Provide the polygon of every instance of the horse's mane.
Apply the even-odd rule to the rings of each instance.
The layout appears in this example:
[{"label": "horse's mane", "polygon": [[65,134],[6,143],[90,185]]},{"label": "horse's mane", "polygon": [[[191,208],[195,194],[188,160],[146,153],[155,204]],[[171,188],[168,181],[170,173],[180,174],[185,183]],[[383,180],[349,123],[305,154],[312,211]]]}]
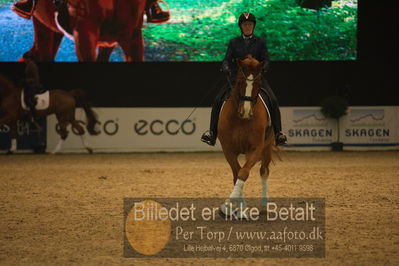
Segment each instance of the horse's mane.
[{"label": "horse's mane", "polygon": [[249,66],[257,66],[260,62],[255,58],[251,56],[253,55],[247,55],[247,57],[243,60],[242,61],[243,64]]},{"label": "horse's mane", "polygon": [[0,75],[0,95],[7,95],[12,92],[15,87],[14,83],[9,79],[5,76],[1,74]]}]

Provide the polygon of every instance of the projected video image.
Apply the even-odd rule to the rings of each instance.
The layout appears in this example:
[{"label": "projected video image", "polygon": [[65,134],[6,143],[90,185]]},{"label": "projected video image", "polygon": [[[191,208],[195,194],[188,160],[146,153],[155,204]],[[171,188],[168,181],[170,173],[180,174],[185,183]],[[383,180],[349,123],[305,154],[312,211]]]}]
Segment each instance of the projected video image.
[{"label": "projected video image", "polygon": [[257,17],[255,35],[267,38],[269,52],[273,61],[319,60],[355,60],[357,43],[357,0],[209,0],[205,1],[191,0],[125,0],[125,6],[109,0],[70,0],[58,1],[59,5],[55,5],[53,0],[38,0],[31,19],[19,17],[12,9],[14,0],[0,0],[0,61],[18,61],[25,51],[32,50],[39,61],[75,62],[80,61],[109,61],[113,62],[134,61],[192,61],[196,62],[222,61],[229,40],[241,33],[236,21],[241,13],[249,11]]}]

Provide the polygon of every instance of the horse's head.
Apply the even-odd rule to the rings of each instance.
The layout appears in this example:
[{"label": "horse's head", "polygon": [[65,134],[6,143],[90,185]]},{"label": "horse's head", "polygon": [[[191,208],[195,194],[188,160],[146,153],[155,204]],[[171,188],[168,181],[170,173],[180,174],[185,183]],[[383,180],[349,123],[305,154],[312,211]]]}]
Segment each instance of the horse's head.
[{"label": "horse's head", "polygon": [[263,62],[256,61],[256,59],[249,55],[246,59],[242,60],[238,59],[237,62],[238,66],[238,70],[235,88],[238,105],[238,109],[239,117],[245,119],[251,119],[254,113],[253,110],[258,97],[258,94],[260,90],[262,81],[262,76]]}]

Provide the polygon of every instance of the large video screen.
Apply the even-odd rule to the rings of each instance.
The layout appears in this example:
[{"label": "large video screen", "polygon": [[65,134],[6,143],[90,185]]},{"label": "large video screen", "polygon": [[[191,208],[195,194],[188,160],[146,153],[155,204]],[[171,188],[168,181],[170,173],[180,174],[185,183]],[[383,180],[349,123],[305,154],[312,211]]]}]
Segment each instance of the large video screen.
[{"label": "large video screen", "polygon": [[[141,5],[140,13],[143,19],[142,34],[144,45],[138,53],[142,61],[184,61],[203,62],[222,61],[230,38],[240,35],[240,30],[236,23],[241,13],[248,11],[254,14],[257,19],[255,34],[266,38],[270,55],[273,61],[320,60],[355,60],[357,44],[357,0],[216,0],[130,0],[132,5]],[[46,43],[48,36],[39,32],[35,35],[36,26],[31,19],[25,19],[20,17],[11,10],[14,0],[0,0],[0,61],[16,61],[29,49],[47,45],[51,47],[52,43]],[[85,10],[85,3],[90,2],[98,4],[97,13],[106,12],[114,15],[105,19],[104,23],[98,26],[99,34],[112,34],[121,23],[118,18],[118,7],[114,6],[117,1],[105,0],[68,0],[68,4],[74,4],[83,17],[94,8]],[[47,56],[44,61],[71,62],[79,61],[75,47],[76,39],[72,36],[68,37],[64,36],[59,47],[52,58]],[[163,23],[149,23],[146,13],[156,7],[170,15],[169,19]],[[107,45],[116,44],[109,58],[111,62],[126,61],[124,51],[118,43],[111,42]],[[44,10],[36,7],[36,25],[44,21],[40,16],[54,17],[54,14],[40,14],[39,10]],[[36,5],[54,5],[54,0],[38,0]],[[51,12],[57,9],[53,8],[44,9]],[[114,35],[121,36],[120,32]],[[90,23],[90,18],[86,18]]]}]

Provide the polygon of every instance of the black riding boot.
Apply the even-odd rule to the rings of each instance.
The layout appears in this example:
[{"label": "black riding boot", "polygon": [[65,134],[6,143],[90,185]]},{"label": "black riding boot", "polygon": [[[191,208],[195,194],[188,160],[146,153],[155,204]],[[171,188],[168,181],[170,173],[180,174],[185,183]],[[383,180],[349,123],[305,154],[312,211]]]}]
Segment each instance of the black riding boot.
[{"label": "black riding boot", "polygon": [[[266,84],[265,88],[262,88],[260,95],[265,102],[269,108],[272,123],[273,129],[275,133],[275,137],[276,145],[282,145],[286,144],[287,140],[286,136],[282,133],[281,115],[278,102],[276,97],[270,87],[267,83],[264,84]],[[267,99],[264,98],[266,97]]]},{"label": "black riding boot", "polygon": [[33,121],[36,116],[36,107],[35,109],[36,104],[35,93],[35,89],[28,85],[28,86],[25,87],[24,92],[24,99],[25,103],[29,108],[31,113],[32,119]]},{"label": "black riding boot", "polygon": [[211,117],[210,122],[210,129],[202,135],[201,140],[209,145],[214,146],[216,142],[217,137],[217,133],[218,121],[221,108],[226,98],[226,97],[228,90],[228,86],[224,86],[221,90],[216,97],[215,101],[212,107]]},{"label": "black riding boot", "polygon": [[36,101],[32,100],[29,102],[29,106],[32,118],[32,121],[36,120],[37,116],[37,112],[35,107],[36,103]]}]

